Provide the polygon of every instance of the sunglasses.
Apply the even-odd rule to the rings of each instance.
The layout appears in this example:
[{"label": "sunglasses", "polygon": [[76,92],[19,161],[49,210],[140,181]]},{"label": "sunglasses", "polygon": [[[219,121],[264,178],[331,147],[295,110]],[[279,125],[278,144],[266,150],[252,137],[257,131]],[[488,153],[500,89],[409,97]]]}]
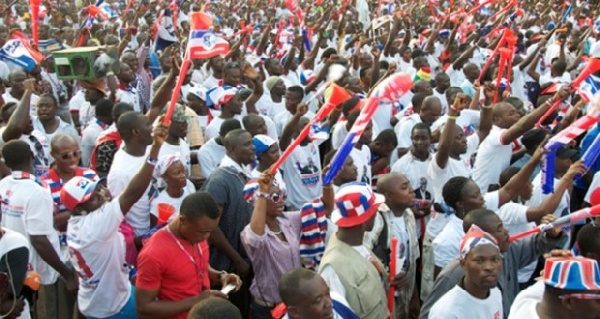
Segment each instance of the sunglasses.
[{"label": "sunglasses", "polygon": [[270,195],[270,199],[275,203],[277,203],[285,201],[286,198],[286,194],[282,192],[275,192]]},{"label": "sunglasses", "polygon": [[59,157],[63,160],[68,160],[72,158],[77,158],[81,156],[82,152],[81,150],[76,150],[76,151],[64,153],[59,155]]}]

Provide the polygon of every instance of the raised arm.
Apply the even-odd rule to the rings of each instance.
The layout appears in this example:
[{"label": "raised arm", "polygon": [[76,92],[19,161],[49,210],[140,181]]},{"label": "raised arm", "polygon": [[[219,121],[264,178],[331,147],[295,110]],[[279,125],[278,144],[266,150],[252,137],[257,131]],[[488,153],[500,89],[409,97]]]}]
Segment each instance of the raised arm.
[{"label": "raised arm", "polygon": [[585,166],[580,160],[571,166],[567,172],[561,179],[553,193],[546,197],[538,207],[529,207],[526,212],[528,222],[534,222],[539,223],[543,216],[556,210],[560,203],[565,192],[569,190],[574,179],[577,174],[585,175]]},{"label": "raised arm", "polygon": [[153,123],[160,113],[163,108],[169,103],[173,91],[176,84],[176,79],[179,73],[180,65],[176,50],[172,47],[169,49],[167,49],[172,56],[173,66],[169,72],[167,77],[157,91],[152,99],[150,108],[145,115],[148,117],[150,122]]},{"label": "raised arm", "polygon": [[36,79],[28,78],[23,83],[25,90],[23,96],[9,120],[2,134],[2,138],[4,142],[19,138],[28,128],[30,121],[30,104],[31,96],[35,89]]},{"label": "raised arm", "polygon": [[452,147],[453,141],[456,137],[456,117],[460,115],[460,110],[466,107],[468,102],[468,96],[462,93],[458,93],[456,97],[454,102],[452,106],[450,107],[447,120],[442,132],[440,140],[437,151],[435,157],[436,164],[443,169],[445,168],[449,159],[451,147]]},{"label": "raised arm", "polygon": [[306,113],[308,109],[306,103],[300,103],[297,107],[296,112],[294,115],[285,126],[282,132],[279,142],[279,146],[281,150],[284,150],[290,145],[293,138],[294,131],[296,130],[299,124],[301,117]]},{"label": "raised arm", "polygon": [[549,100],[541,106],[535,109],[530,113],[526,115],[520,119],[507,130],[506,130],[502,136],[501,141],[503,145],[507,145],[522,135],[534,126],[537,121],[545,114],[556,101],[567,98],[569,96],[570,92],[569,88],[563,88],[555,94],[553,98]]},{"label": "raised arm", "polygon": [[[250,228],[253,233],[261,237],[265,232],[266,219],[267,203],[267,198],[258,195],[254,204],[254,209],[251,217],[250,224]],[[264,194],[269,194],[271,190],[271,186],[273,181],[273,175],[271,175],[266,172],[260,174],[258,179],[259,185],[259,191]]]}]

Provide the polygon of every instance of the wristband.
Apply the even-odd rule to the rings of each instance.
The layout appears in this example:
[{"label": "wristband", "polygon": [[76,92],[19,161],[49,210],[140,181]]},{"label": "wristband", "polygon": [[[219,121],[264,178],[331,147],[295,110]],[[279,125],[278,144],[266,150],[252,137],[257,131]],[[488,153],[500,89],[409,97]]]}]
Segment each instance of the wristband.
[{"label": "wristband", "polygon": [[150,156],[148,156],[146,161],[149,165],[156,166],[157,162],[157,159]]},{"label": "wristband", "polygon": [[454,122],[457,118],[457,116],[448,116],[448,120],[454,120]]}]

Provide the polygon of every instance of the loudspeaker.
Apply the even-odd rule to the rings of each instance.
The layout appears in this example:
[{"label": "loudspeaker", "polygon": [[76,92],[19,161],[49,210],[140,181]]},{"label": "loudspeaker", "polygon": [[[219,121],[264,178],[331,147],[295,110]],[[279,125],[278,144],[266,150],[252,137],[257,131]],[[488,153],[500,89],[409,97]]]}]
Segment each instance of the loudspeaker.
[{"label": "loudspeaker", "polygon": [[101,77],[101,75],[97,75],[93,67],[95,61],[100,55],[99,47],[82,47],[80,48],[74,48],[57,51],[53,53],[56,73],[59,79],[66,80],[93,80]]}]

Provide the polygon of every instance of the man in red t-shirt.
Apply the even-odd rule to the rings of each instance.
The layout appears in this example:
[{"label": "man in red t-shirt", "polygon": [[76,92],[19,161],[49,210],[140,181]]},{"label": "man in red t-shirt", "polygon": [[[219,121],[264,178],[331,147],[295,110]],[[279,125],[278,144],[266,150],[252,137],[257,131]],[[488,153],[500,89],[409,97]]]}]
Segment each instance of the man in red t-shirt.
[{"label": "man in red t-shirt", "polygon": [[220,214],[216,202],[207,192],[197,192],[186,197],[182,203],[179,215],[170,222],[167,226],[153,234],[138,257],[138,269],[136,283],[136,306],[140,316],[153,316],[185,319],[190,309],[198,302],[210,297],[219,297],[226,298],[225,294],[217,290],[210,290],[210,285],[223,285],[234,284],[237,291],[241,286],[241,280],[237,275],[216,271],[208,265],[209,255],[207,240],[213,230],[218,227]]}]

